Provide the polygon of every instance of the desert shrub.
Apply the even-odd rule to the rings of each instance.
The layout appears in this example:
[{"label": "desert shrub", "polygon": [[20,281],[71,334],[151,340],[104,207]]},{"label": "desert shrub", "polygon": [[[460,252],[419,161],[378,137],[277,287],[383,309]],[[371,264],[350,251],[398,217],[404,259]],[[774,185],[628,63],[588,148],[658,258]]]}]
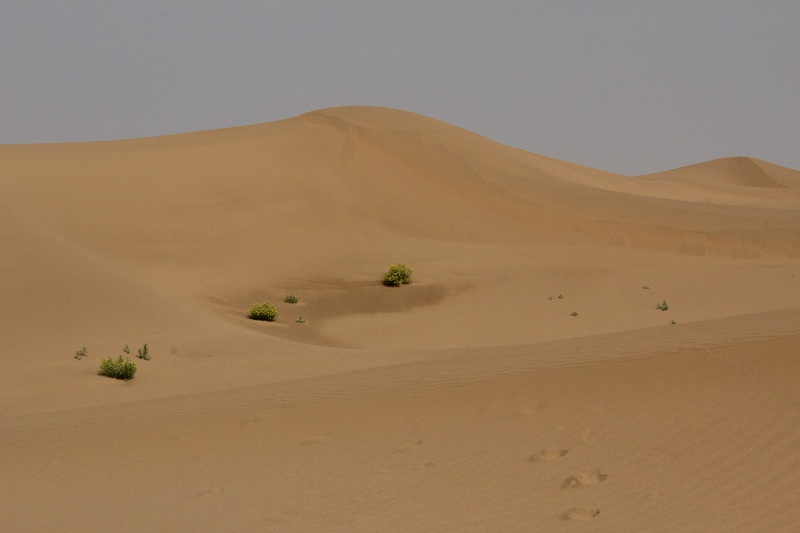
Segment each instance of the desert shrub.
[{"label": "desert shrub", "polygon": [[252,306],[249,312],[248,317],[255,320],[272,321],[278,316],[278,312],[276,308],[267,302],[262,303],[264,304],[257,304]]},{"label": "desert shrub", "polygon": [[289,295],[288,295],[284,298],[284,302],[292,304],[296,304],[298,302],[298,298],[295,295],[291,294]]},{"label": "desert shrub", "polygon": [[138,349],[137,351],[138,351],[137,357],[144,360],[150,360],[151,356],[150,357],[149,349],[147,344],[143,344],[145,345],[143,347]]},{"label": "desert shrub", "polygon": [[571,312],[570,316],[574,316],[572,317],[578,316],[578,312],[576,311],[572,311],[574,312]]},{"label": "desert shrub", "polygon": [[394,287],[404,284],[408,284],[412,281],[411,276],[412,272],[411,268],[404,264],[399,263],[390,265],[389,269],[383,278],[383,284],[387,286]]},{"label": "desert shrub", "polygon": [[660,310],[665,311],[669,309],[669,305],[665,299],[662,303],[656,305],[656,309]]},{"label": "desert shrub", "polygon": [[99,374],[118,379],[129,380],[133,378],[137,368],[135,362],[134,362],[127,358],[123,359],[123,355],[119,355],[116,360],[110,357],[101,361],[100,366]]},{"label": "desert shrub", "polygon": [[303,317],[299,317],[296,319],[296,323],[300,323],[301,324],[306,322],[306,321]]},{"label": "desert shrub", "polygon": [[75,359],[80,359],[87,356],[87,349],[88,348],[84,347],[81,349],[76,351],[75,355]]}]

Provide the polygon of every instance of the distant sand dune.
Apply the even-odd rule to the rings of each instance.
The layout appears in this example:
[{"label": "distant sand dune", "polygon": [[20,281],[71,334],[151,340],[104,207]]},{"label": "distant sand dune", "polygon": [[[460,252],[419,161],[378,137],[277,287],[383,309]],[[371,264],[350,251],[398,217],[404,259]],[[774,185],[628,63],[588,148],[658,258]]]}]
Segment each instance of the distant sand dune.
[{"label": "distant sand dune", "polygon": [[701,183],[718,183],[748,187],[783,188],[800,189],[800,171],[798,171],[748,157],[735,157],[711,161],[664,172],[642,176],[644,179],[663,180],[671,179],[676,180],[695,181]]},{"label": "distant sand dune", "polygon": [[[794,531],[800,520],[795,472],[800,470],[800,336],[800,172],[748,157],[720,159],[644,176],[623,176],[517,150],[424,116],[385,108],[347,107],[322,110],[274,123],[146,139],[92,143],[0,146],[0,449],[0,531],[574,531]],[[97,376],[99,360],[148,343],[152,354],[129,383]],[[413,267],[413,284],[389,289],[379,280],[394,261]],[[269,300],[281,313],[273,324],[246,318],[250,305]],[[87,357],[73,357],[85,345]]]}]

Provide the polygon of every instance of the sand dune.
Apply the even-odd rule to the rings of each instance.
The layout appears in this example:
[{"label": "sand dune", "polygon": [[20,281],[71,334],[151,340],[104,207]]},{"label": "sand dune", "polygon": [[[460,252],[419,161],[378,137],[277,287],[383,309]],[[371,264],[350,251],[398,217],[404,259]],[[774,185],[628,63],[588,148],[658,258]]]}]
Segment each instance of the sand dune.
[{"label": "sand dune", "polygon": [[702,183],[718,183],[748,187],[783,188],[800,189],[800,171],[778,166],[764,161],[746,157],[734,157],[725,159],[716,160],[659,173],[642,176],[647,179],[658,180],[675,180],[694,181]]},{"label": "sand dune", "polygon": [[[800,362],[800,172],[746,157],[716,160],[640,177],[622,176],[506,147],[462,129],[415,114],[382,108],[351,107],[322,110],[276,123],[147,139],[96,143],[0,146],[0,337],[0,442],[3,452],[0,521],[3,531],[571,531],[582,522],[597,531],[793,531],[800,519],[795,471],[800,470]],[[129,383],[96,376],[100,359],[148,343],[153,354]],[[414,283],[398,288],[382,287],[379,276],[396,260],[414,267]],[[248,306],[268,299],[281,311],[274,324],[246,319]],[[300,299],[296,305],[281,301],[290,292]],[[72,358],[85,345],[87,358]]]}]

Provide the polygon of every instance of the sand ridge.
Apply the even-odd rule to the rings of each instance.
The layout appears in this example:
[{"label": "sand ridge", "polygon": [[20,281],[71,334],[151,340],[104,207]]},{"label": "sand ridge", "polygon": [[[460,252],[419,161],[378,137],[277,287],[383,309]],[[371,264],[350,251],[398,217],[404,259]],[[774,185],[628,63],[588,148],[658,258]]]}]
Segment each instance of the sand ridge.
[{"label": "sand ridge", "polygon": [[[800,184],[799,172],[745,156],[718,160],[645,176],[623,176],[517,150],[421,115],[383,108],[347,107],[321,110],[274,123],[146,139],[93,143],[0,146],[0,338],[0,439],[2,467],[0,526],[8,531],[266,531],[560,531],[583,525],[599,531],[791,530],[800,520],[792,475],[800,467],[797,388],[800,310]],[[147,342],[153,354],[129,383],[97,376],[99,359]],[[414,283],[397,289],[381,286],[380,275],[397,260],[414,267]],[[280,309],[276,323],[248,321],[245,310],[267,299]],[[297,304],[282,302],[286,294],[297,294]],[[85,345],[87,358],[72,358]]]}]

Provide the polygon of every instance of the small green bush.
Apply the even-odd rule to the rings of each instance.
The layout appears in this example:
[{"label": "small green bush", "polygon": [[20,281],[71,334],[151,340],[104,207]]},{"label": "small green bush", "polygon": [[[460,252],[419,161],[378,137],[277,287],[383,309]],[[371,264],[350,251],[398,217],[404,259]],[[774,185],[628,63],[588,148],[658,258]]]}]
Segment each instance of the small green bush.
[{"label": "small green bush", "polygon": [[295,295],[291,294],[289,295],[288,295],[284,298],[284,302],[292,304],[296,304],[298,302],[298,298]]},{"label": "small green bush", "polygon": [[409,284],[412,280],[411,276],[412,272],[411,268],[404,264],[399,263],[390,265],[388,272],[383,276],[383,284],[387,286],[394,287],[404,284]]},{"label": "small green bush", "polygon": [[138,349],[137,351],[138,351],[137,357],[144,360],[150,360],[151,356],[150,357],[149,349],[147,344],[143,344],[145,345],[143,347]]},{"label": "small green bush", "polygon": [[125,380],[129,380],[133,378],[137,368],[135,362],[134,362],[127,358],[123,359],[123,355],[119,355],[116,360],[110,357],[101,361],[100,366],[99,374],[118,379]]},{"label": "small green bush", "polygon": [[276,308],[267,302],[266,303],[253,305],[249,312],[248,317],[255,320],[270,321],[274,321],[278,314],[278,312]]}]

